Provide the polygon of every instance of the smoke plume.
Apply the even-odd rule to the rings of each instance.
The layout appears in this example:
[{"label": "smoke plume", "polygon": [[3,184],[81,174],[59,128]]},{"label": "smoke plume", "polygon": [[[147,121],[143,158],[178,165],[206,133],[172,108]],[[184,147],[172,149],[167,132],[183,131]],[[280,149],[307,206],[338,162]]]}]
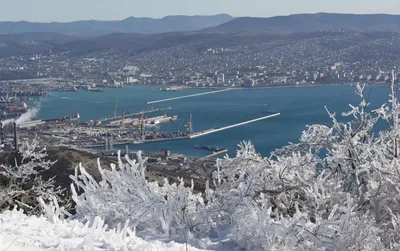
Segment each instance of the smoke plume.
[{"label": "smoke plume", "polygon": [[24,123],[31,121],[32,119],[36,117],[40,109],[39,107],[33,107],[35,108],[28,109],[28,111],[20,116],[15,122],[17,125],[17,126]]},{"label": "smoke plume", "polygon": [[28,112],[26,112],[16,119],[9,119],[2,121],[2,123],[3,127],[8,124],[13,123],[15,122],[17,125],[18,126],[22,124],[26,123],[30,121],[34,118],[36,117],[40,110],[40,103],[36,103],[36,107],[31,108],[26,111]]}]

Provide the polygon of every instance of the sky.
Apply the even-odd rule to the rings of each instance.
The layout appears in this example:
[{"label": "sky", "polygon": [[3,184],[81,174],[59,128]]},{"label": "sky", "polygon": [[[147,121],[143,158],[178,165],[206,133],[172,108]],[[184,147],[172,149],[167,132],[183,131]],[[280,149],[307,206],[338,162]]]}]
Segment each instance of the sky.
[{"label": "sky", "polygon": [[342,13],[377,13],[400,14],[400,0],[0,0],[0,21],[28,21],[45,22],[58,21],[63,22],[81,20],[120,20],[131,16],[159,18],[169,15],[210,15],[224,13],[229,14],[235,17],[245,16],[266,17],[303,13],[315,13],[319,12]]}]

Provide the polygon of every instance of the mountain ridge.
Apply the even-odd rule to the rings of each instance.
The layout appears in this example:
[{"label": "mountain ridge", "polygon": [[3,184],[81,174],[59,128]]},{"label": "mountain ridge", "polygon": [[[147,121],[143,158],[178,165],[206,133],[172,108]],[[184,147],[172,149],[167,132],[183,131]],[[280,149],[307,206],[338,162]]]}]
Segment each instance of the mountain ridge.
[{"label": "mountain ridge", "polygon": [[180,15],[168,16],[158,19],[142,17],[129,17],[122,20],[110,21],[87,20],[68,22],[40,22],[18,21],[8,21],[0,22],[0,34],[8,34],[32,32],[54,32],[71,35],[105,35],[111,33],[140,33],[149,34],[158,33],[200,30],[209,27],[213,27],[234,19],[233,17],[227,14],[217,14],[219,15],[201,16],[202,15],[188,16]]},{"label": "mountain ridge", "polygon": [[277,16],[265,18],[259,17],[240,17],[217,26],[203,29],[203,31],[214,32],[228,32],[251,31],[282,32],[311,32],[331,30],[342,30],[365,31],[383,31],[400,32],[400,15],[386,14],[351,14],[331,13],[319,12],[321,13],[309,14],[294,14],[286,16]]}]

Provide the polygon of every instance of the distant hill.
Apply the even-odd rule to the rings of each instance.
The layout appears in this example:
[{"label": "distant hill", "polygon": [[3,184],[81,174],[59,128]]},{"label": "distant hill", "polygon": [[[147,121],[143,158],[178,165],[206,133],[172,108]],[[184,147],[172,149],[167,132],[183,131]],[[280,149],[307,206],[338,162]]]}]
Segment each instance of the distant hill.
[{"label": "distant hill", "polygon": [[46,53],[51,50],[55,53],[68,52],[70,56],[87,54],[105,51],[113,49],[125,53],[129,53],[142,52],[182,45],[187,45],[196,50],[202,50],[217,47],[227,47],[241,45],[261,44],[270,43],[279,44],[294,40],[310,37],[317,37],[336,34],[333,32],[297,33],[271,32],[253,32],[176,32],[153,34],[114,33],[106,35],[94,37],[87,37],[71,36],[55,33],[27,33],[0,35],[0,57]]},{"label": "distant hill", "polygon": [[33,32],[31,33],[6,34],[0,35],[0,57],[45,53],[51,50],[56,53],[70,51],[72,55],[79,55],[113,49],[123,52],[137,52],[146,51],[196,42],[196,46],[200,48],[209,47],[222,47],[236,45],[260,43],[279,40],[285,40],[298,35],[292,34],[291,36],[281,33],[251,32],[220,33],[198,32],[174,32],[154,34],[128,33],[115,33],[99,36],[90,37],[66,35],[57,33],[51,33],[43,32],[39,33]]},{"label": "distant hill", "polygon": [[63,52],[68,51],[72,54],[78,55],[114,49],[127,53],[132,52],[139,52],[148,51],[186,44],[192,44],[194,48],[201,49],[213,47],[226,47],[240,45],[266,43],[274,41],[287,41],[303,37],[310,34],[296,33],[289,34],[281,33],[253,32],[231,32],[227,33],[189,32],[172,32],[174,33],[151,34],[137,34],[117,33],[91,38],[75,40],[55,47],[52,52]]},{"label": "distant hill", "polygon": [[19,55],[39,53],[45,52],[50,50],[56,47],[70,42],[78,39],[78,37],[72,36],[68,36],[56,33],[38,33],[34,32],[32,33],[25,33],[0,35],[0,57],[5,57]]},{"label": "distant hill", "polygon": [[55,32],[64,34],[85,35],[103,35],[113,33],[143,33],[147,34],[171,32],[176,31],[193,31],[220,25],[233,19],[231,16],[224,14],[209,16],[169,16],[159,19],[130,17],[120,21],[97,21],[93,20],[62,23],[58,22],[44,23],[28,22],[24,21],[16,22],[0,22],[0,34],[6,34],[32,32]]},{"label": "distant hill", "polygon": [[341,14],[319,13],[317,14],[299,14],[287,16],[279,16],[268,18],[243,17],[232,20],[216,27],[205,29],[205,31],[220,32],[256,31],[279,32],[311,32],[331,30],[342,30],[365,31],[369,31],[400,32],[400,15],[372,14],[364,14],[360,15],[356,14]]}]

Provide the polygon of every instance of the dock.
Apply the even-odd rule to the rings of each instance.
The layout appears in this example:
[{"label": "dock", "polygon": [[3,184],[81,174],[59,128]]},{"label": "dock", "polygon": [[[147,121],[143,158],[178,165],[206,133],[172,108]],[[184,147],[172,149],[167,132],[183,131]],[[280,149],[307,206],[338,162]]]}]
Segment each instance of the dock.
[{"label": "dock", "polygon": [[158,112],[170,110],[172,109],[172,107],[168,107],[166,108],[162,108],[149,110],[135,113],[125,114],[123,115],[125,116],[118,116],[110,118],[107,118],[101,119],[101,121],[106,122],[114,120],[120,120],[124,118],[128,118],[136,116],[139,116],[143,114],[146,114]]},{"label": "dock", "polygon": [[[168,137],[159,137],[151,139],[147,139],[143,141],[139,141],[131,138],[127,139],[117,140],[113,142],[113,145],[141,144],[157,142],[178,140],[191,139],[218,132],[240,126],[271,118],[276,117],[280,115],[280,113],[276,113],[270,115],[247,121],[227,126],[219,128],[214,128],[199,132],[193,133],[188,133],[184,135],[176,135]],[[208,158],[219,155],[228,151],[229,150],[216,147],[208,146],[202,146],[196,145],[195,148],[207,150],[213,153],[205,157]],[[104,146],[106,142],[101,141],[99,142],[95,142],[87,144],[81,147],[89,148]]]},{"label": "dock", "polygon": [[220,128],[215,128],[206,130],[201,132],[194,133],[188,137],[192,138],[191,139],[214,133],[225,130],[240,126],[252,123],[263,120],[278,116],[280,115],[280,113],[276,113],[271,115],[270,115],[255,119],[243,122],[228,126]]},{"label": "dock", "polygon": [[[178,117],[177,115],[169,116],[167,116],[163,115],[165,116],[160,116],[148,118],[144,119],[143,124],[146,125],[154,125],[176,121]],[[110,121],[110,123],[104,126],[109,127],[118,127],[122,125],[128,124],[135,125],[140,125],[140,123],[142,123],[141,119],[137,118],[125,118],[123,119]]]},{"label": "dock", "polygon": [[202,160],[214,157],[220,155],[224,153],[227,153],[228,151],[228,149],[222,149],[222,150],[215,152],[213,152],[213,153],[202,158],[199,160]]},{"label": "dock", "polygon": [[[156,142],[169,141],[180,140],[189,139],[189,136],[181,136],[179,137],[163,138],[151,139],[147,139],[139,143],[135,140],[116,141],[113,141],[112,145],[115,146],[127,145],[134,144],[141,144],[152,143]],[[88,144],[81,147],[86,148],[104,147],[105,145],[105,140],[104,142],[92,144]]]},{"label": "dock", "polygon": [[165,138],[151,139],[147,139],[142,143],[150,143],[154,142],[169,141],[178,140],[189,139],[189,136],[182,136],[180,137]]},{"label": "dock", "polygon": [[228,88],[230,89],[226,89],[220,90],[207,92],[194,94],[190,95],[176,97],[159,100],[146,102],[148,103],[146,104],[151,104],[165,102],[175,100],[188,98],[193,97],[199,96],[212,94],[222,92],[233,90],[232,88]]}]

